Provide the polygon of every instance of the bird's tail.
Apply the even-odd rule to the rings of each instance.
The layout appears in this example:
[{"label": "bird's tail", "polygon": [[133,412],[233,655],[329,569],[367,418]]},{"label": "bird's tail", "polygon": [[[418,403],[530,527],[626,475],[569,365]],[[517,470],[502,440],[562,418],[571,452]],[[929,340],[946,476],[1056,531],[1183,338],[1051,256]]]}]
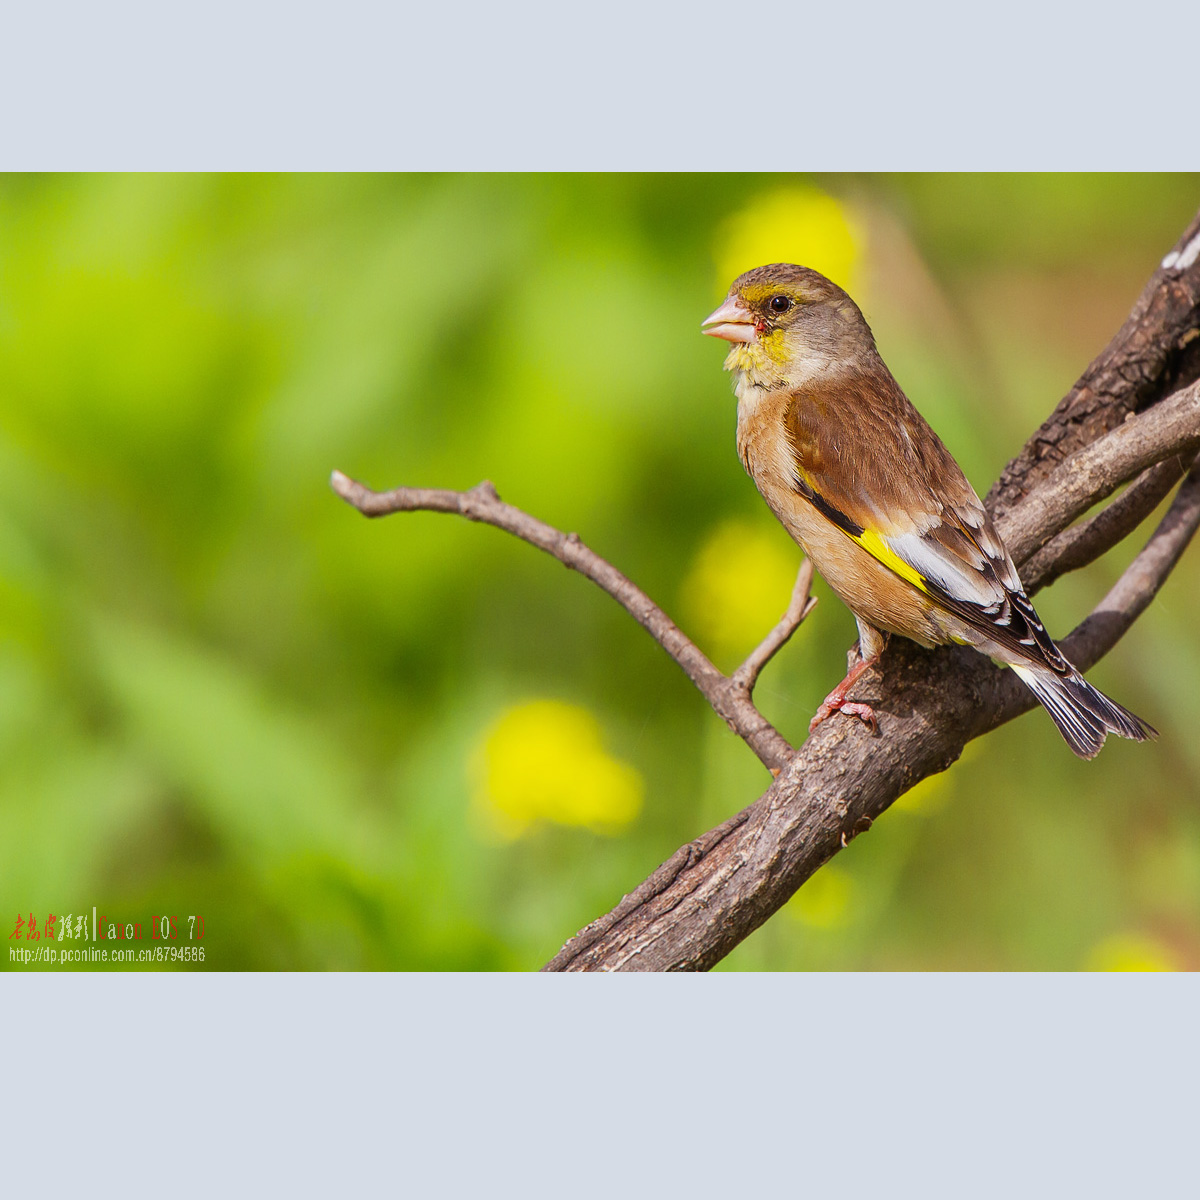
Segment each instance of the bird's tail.
[{"label": "bird's tail", "polygon": [[1108,731],[1129,739],[1141,741],[1158,737],[1157,731],[1143,720],[1110,699],[1089,683],[1074,669],[1066,676],[1047,669],[1015,664],[1012,669],[1032,691],[1054,721],[1060,732],[1074,753],[1085,759],[1093,759],[1102,747]]}]

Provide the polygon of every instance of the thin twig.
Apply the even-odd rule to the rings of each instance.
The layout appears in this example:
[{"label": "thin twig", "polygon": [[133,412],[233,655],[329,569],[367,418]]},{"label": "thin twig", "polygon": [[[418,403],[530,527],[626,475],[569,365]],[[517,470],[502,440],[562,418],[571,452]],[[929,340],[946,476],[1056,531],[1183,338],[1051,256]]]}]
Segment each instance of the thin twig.
[{"label": "thin twig", "polygon": [[1127,536],[1149,516],[1183,475],[1185,468],[1184,460],[1177,456],[1147,469],[1113,502],[1085,522],[1062,531],[1020,567],[1020,575],[1029,595],[1051,584],[1063,575],[1087,566]]},{"label": "thin twig", "polygon": [[[423,510],[459,514],[473,521],[489,524],[525,540],[596,583],[626,609],[680,666],[726,724],[745,741],[768,769],[777,774],[796,751],[762,714],[751,700],[752,681],[733,680],[720,671],[649,596],[582,542],[575,533],[565,533],[502,501],[491,483],[486,480],[468,491],[400,487],[386,492],[376,492],[336,470],[331,475],[332,490],[365,515],[377,517],[399,512]],[[812,606],[799,602],[799,616],[794,615],[801,580],[805,580],[804,597],[811,582],[811,567],[805,561],[800,568],[789,611],[750,658],[762,658],[755,675],[789,637]]]},{"label": "thin twig", "polygon": [[774,628],[752,652],[730,678],[734,685],[745,690],[748,694],[752,691],[763,668],[788,641],[802,622],[817,604],[817,599],[811,596],[811,587],[814,573],[811,561],[805,557],[799,569],[788,608]]},{"label": "thin twig", "polygon": [[1187,547],[1200,524],[1200,469],[1193,467],[1185,479],[1167,512],[1145,545],[1093,611],[1063,643],[1068,655],[1083,668],[1089,667],[1113,646],[1151,602]]},{"label": "thin twig", "polygon": [[1200,380],[1162,400],[1147,411],[1127,418],[1121,425],[1063,461],[1013,509],[997,518],[997,527],[1015,562],[1020,565],[1070,522],[1139,473],[1176,455],[1191,458],[1200,447]]}]

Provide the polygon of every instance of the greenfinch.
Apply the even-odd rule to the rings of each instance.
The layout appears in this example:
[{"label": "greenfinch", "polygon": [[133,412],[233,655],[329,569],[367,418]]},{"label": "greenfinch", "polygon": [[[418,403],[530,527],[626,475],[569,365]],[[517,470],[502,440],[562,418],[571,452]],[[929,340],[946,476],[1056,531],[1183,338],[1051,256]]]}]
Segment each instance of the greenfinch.
[{"label": "greenfinch", "polygon": [[877,661],[892,633],[925,645],[966,644],[1012,668],[1046,709],[1071,749],[1087,760],[1098,754],[1108,732],[1139,741],[1156,736],[1156,730],[1090,685],[1061,652],[1040,621],[989,515],[952,455],[905,395],[878,353],[872,332],[857,305],[844,290],[814,270],[791,264],[772,264],[749,271],[735,280],[724,303],[703,322],[702,332],[733,343],[724,364],[735,378],[738,454],[766,503],[857,620],[860,659],[818,709],[809,730],[839,710],[876,724],[871,707],[846,699],[857,678]]}]

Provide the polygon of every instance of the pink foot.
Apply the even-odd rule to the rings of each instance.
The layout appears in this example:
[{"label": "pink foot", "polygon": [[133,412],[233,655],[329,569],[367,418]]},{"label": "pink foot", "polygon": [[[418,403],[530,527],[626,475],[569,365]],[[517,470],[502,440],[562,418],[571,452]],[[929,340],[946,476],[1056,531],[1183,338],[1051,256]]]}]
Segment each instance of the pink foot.
[{"label": "pink foot", "polygon": [[872,708],[866,704],[848,701],[846,695],[860,676],[878,661],[879,656],[877,652],[874,656],[860,661],[849,671],[846,677],[825,699],[810,722],[809,730],[810,734],[822,723],[837,712],[859,717],[869,726],[872,732],[877,732],[878,727],[876,717]]},{"label": "pink foot", "polygon": [[857,716],[868,725],[872,733],[878,732],[877,718],[871,706],[858,702],[844,701],[832,703],[826,701],[820,706],[809,725],[809,733],[814,732],[817,727],[834,714],[839,712],[852,716]]}]

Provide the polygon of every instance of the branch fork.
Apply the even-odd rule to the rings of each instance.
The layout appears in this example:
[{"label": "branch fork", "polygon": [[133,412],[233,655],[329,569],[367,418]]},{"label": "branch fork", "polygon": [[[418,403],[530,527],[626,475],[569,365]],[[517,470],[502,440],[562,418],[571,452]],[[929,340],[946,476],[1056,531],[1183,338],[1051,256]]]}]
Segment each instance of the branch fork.
[{"label": "branch fork", "polygon": [[789,605],[777,624],[730,677],[721,672],[649,596],[588,547],[575,532],[565,533],[502,501],[492,483],[486,480],[465,491],[400,487],[387,492],[376,492],[336,470],[331,475],[331,487],[342,498],[369,518],[416,510],[457,513],[473,521],[492,525],[532,544],[597,584],[621,604],[680,666],[730,729],[743,739],[773,775],[777,774],[796,751],[753,703],[752,691],[762,670],[790,638],[817,602],[810,594],[813,572],[811,564],[806,559],[799,569]]}]

